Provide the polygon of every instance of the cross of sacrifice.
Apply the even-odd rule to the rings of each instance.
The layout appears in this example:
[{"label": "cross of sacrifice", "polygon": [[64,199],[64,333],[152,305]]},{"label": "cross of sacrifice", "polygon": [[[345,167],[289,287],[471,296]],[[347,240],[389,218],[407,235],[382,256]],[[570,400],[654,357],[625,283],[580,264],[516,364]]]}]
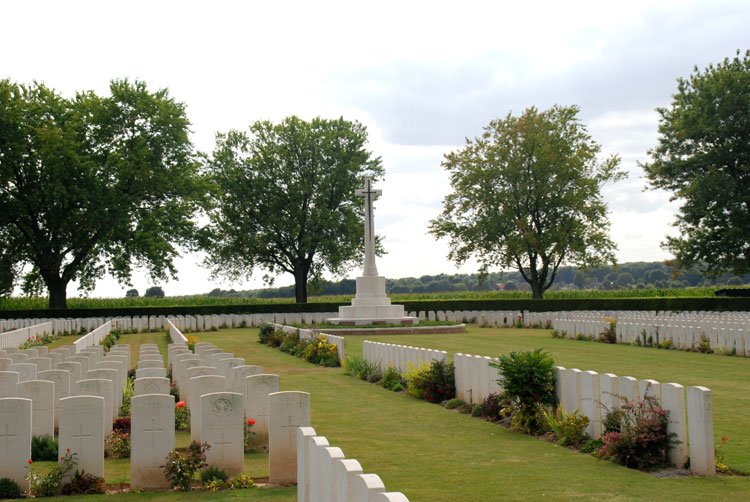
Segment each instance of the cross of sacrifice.
[{"label": "cross of sacrifice", "polygon": [[3,425],[5,425],[5,432],[4,434],[0,434],[0,439],[4,440],[3,441],[3,444],[2,453],[5,454],[7,453],[8,442],[8,438],[13,437],[17,437],[17,434],[10,434],[8,428],[9,430],[9,424],[7,423]]},{"label": "cross of sacrifice", "polygon": [[79,444],[78,453],[80,454],[83,450],[83,444],[84,438],[88,437],[92,437],[92,435],[90,434],[84,434],[83,430],[84,428],[83,424],[80,424],[80,434],[78,435],[71,435],[72,438],[77,439],[79,440]]},{"label": "cross of sacrifice", "polygon": [[371,177],[365,177],[365,187],[362,189],[357,189],[354,194],[365,198],[365,205],[366,231],[367,237],[366,241],[369,241],[373,239],[373,197],[382,194],[382,190],[373,190],[371,186],[372,182]]}]

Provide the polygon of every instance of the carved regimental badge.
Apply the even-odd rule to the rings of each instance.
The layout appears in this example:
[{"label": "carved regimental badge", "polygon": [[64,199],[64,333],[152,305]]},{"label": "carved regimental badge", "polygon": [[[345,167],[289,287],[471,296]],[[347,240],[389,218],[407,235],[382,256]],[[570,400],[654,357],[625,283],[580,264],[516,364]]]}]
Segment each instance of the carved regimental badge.
[{"label": "carved regimental badge", "polygon": [[221,418],[229,416],[231,414],[233,409],[231,400],[224,398],[220,398],[213,402],[212,411],[214,415]]}]

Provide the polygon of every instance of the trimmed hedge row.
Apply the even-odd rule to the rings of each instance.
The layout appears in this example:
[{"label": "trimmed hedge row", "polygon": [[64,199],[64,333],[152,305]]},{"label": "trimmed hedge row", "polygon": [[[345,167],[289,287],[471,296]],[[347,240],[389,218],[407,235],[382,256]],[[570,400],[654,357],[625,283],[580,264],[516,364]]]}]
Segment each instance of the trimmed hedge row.
[{"label": "trimmed hedge row", "polygon": [[[693,311],[750,311],[750,298],[711,297],[697,298],[693,297],[675,298],[661,298],[586,299],[551,299],[534,300],[530,299],[490,300],[425,300],[398,302],[404,305],[406,311],[437,311],[526,310],[534,312],[557,311],[592,310]],[[41,309],[0,311],[0,318],[10,319],[23,318],[61,318],[116,317],[174,315],[248,314],[269,313],[334,312],[342,305],[349,305],[349,303],[337,302],[333,303],[225,305],[200,306],[142,307],[87,309]]]}]

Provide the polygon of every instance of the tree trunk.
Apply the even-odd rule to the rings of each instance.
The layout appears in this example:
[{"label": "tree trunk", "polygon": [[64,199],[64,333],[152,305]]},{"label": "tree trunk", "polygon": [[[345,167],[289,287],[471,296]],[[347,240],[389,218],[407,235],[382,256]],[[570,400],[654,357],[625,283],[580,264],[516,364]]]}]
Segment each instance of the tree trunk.
[{"label": "tree trunk", "polygon": [[54,309],[67,309],[67,282],[60,278],[56,278],[51,280],[45,280],[49,293],[49,308]]},{"label": "tree trunk", "polygon": [[542,288],[542,284],[538,281],[531,282],[532,294],[533,299],[542,299],[543,297],[544,291]]},{"label": "tree trunk", "polygon": [[294,273],[295,281],[295,295],[296,303],[307,303],[308,294],[307,293],[307,271],[301,269],[295,269]]}]

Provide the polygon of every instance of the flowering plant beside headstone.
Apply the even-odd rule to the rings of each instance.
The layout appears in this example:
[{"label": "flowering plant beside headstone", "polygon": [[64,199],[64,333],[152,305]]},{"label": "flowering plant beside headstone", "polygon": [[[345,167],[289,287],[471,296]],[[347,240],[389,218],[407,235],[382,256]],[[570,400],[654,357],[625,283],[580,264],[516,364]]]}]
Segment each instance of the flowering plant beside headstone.
[{"label": "flowering plant beside headstone", "polygon": [[253,438],[257,435],[252,429],[256,422],[253,418],[248,418],[245,423],[244,432],[244,449],[245,453],[253,451],[254,447],[253,442]]}]

